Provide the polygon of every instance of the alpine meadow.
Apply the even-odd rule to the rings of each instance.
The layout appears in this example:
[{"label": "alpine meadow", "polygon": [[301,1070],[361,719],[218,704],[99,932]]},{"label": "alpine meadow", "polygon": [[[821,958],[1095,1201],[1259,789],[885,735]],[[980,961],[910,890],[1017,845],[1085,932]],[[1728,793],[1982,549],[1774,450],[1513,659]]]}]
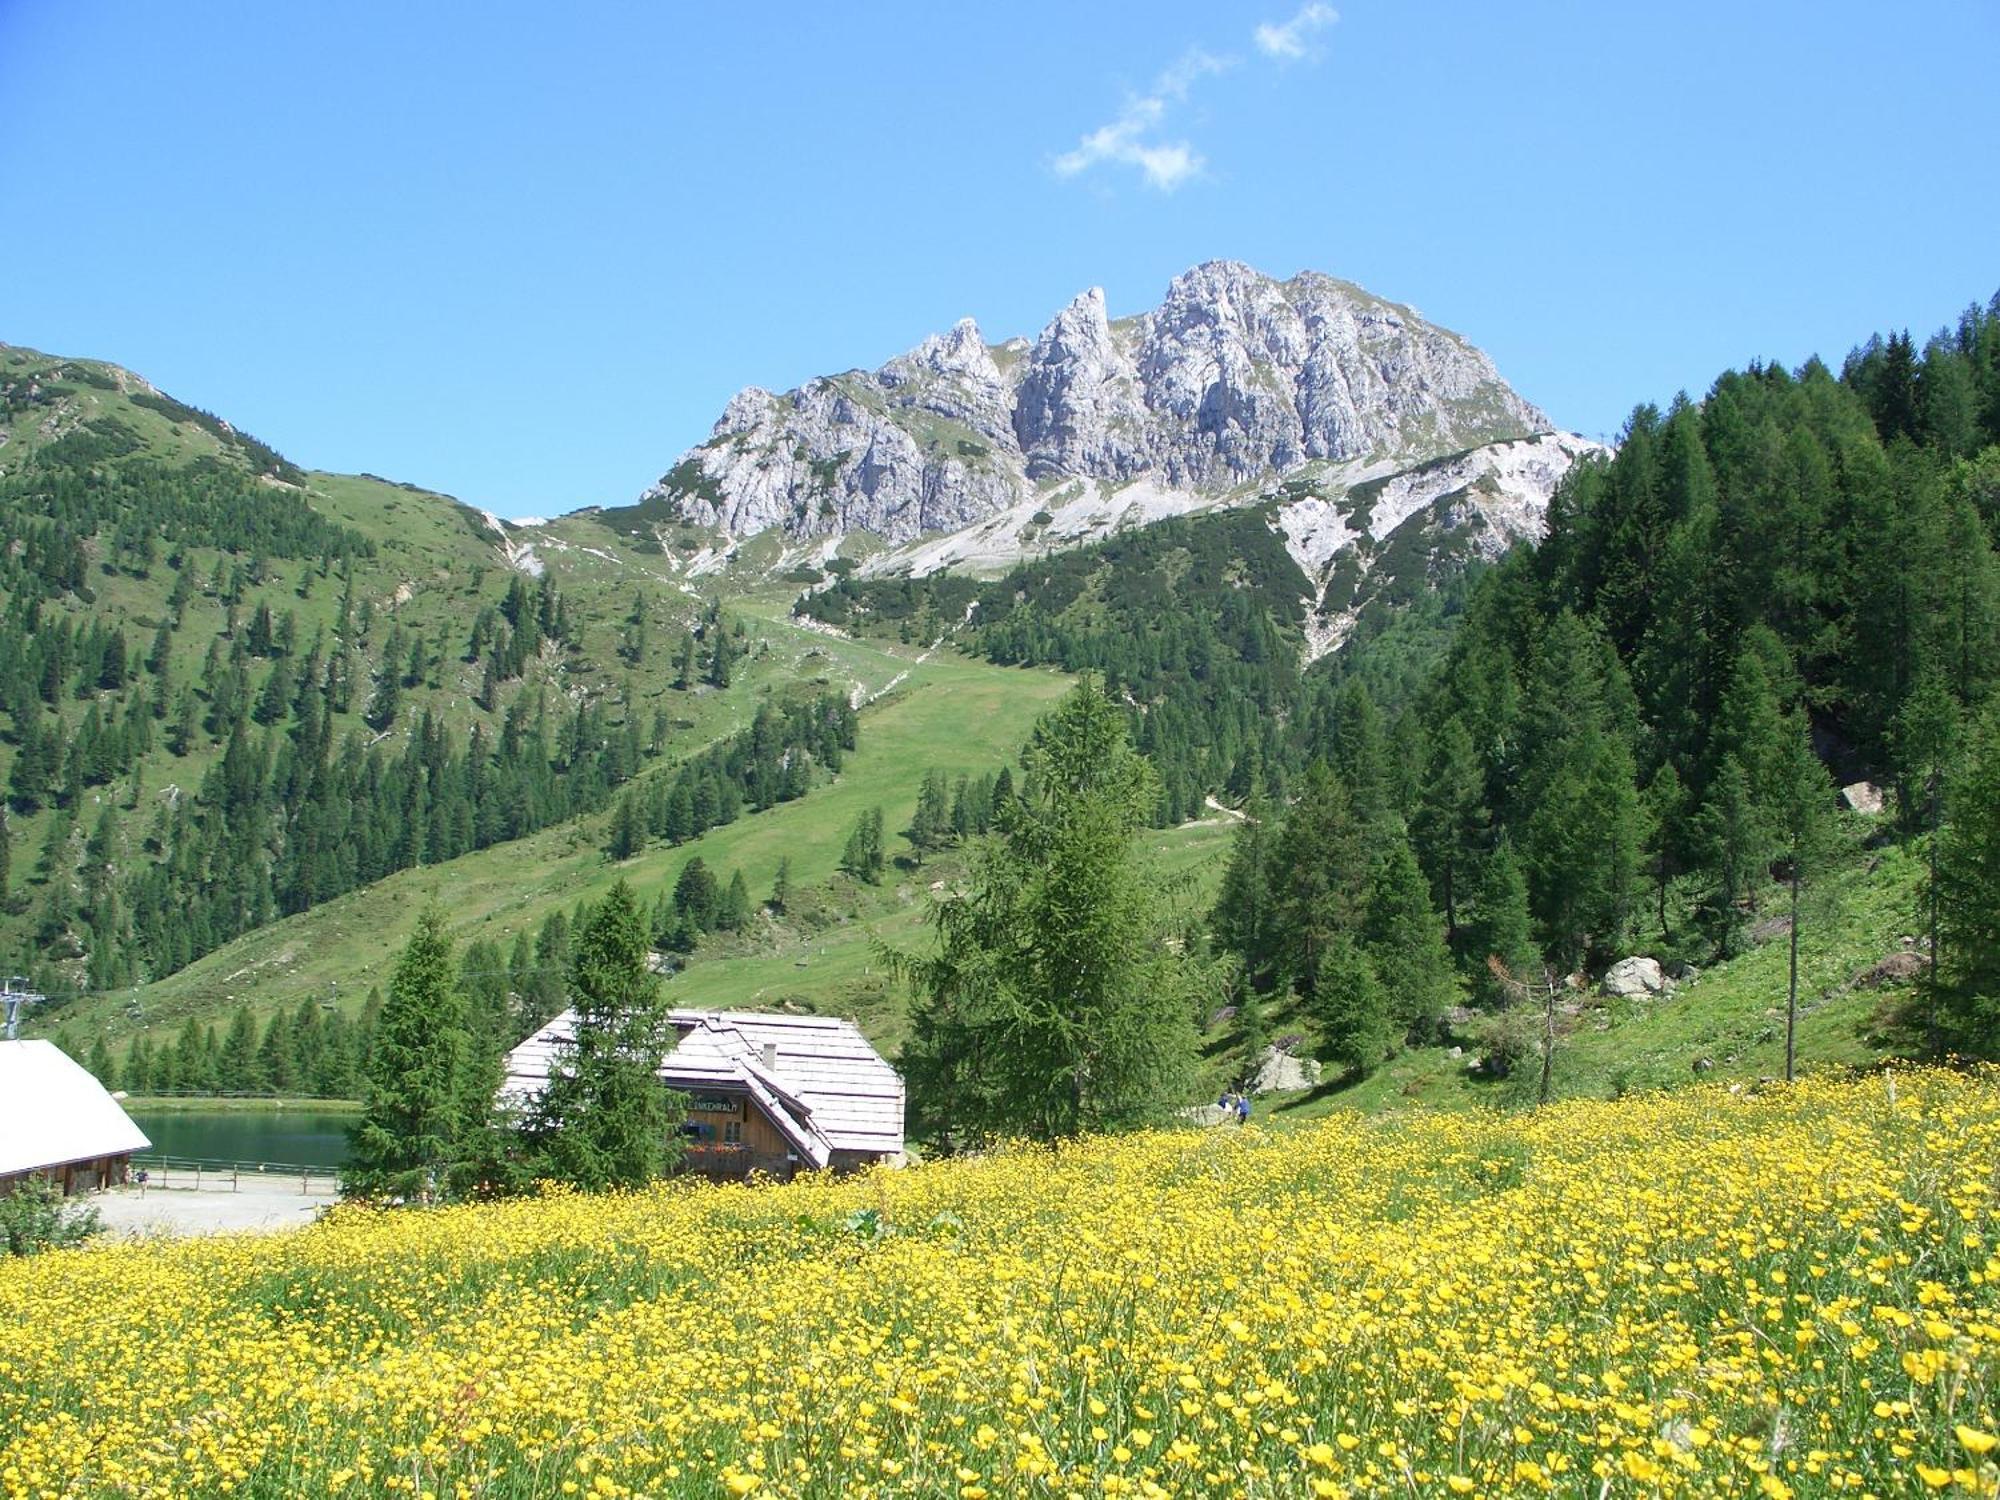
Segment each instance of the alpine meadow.
[{"label": "alpine meadow", "polygon": [[[1705,13],[1573,27],[1454,5],[1444,26],[1372,2],[1232,18],[1185,7],[911,17],[498,11],[474,21],[365,4],[342,16],[0,13],[0,77],[21,102],[0,159],[43,208],[0,313],[0,344],[0,1497],[1157,1497],[2000,1497],[2000,291],[1965,245],[1992,244],[1990,124],[1934,68],[2000,43],[1988,14]],[[1840,176],[1950,207],[1931,234],[1833,209],[1826,163],[1789,139],[1717,133],[1720,115],[1799,119],[1862,93],[1925,152],[1843,135]]]}]

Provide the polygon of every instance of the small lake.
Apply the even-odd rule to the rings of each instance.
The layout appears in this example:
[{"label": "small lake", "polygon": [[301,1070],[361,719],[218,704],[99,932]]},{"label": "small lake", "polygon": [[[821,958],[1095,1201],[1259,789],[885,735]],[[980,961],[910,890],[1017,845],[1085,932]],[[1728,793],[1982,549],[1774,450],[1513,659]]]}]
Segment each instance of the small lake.
[{"label": "small lake", "polygon": [[153,1112],[141,1107],[128,1112],[152,1143],[151,1154],[202,1160],[336,1168],[343,1164],[347,1153],[347,1127],[357,1118],[356,1114],[307,1109],[259,1110],[182,1110]]}]

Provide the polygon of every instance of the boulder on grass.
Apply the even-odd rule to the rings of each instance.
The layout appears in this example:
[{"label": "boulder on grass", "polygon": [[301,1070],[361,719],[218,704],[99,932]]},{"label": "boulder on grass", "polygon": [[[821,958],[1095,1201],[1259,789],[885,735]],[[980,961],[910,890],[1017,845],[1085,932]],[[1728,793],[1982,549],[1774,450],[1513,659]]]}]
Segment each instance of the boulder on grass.
[{"label": "boulder on grass", "polygon": [[1315,1087],[1322,1081],[1322,1066],[1316,1059],[1298,1056],[1276,1045],[1270,1045],[1260,1056],[1257,1070],[1248,1090],[1253,1096],[1276,1092],[1292,1092]]},{"label": "boulder on grass", "polygon": [[1616,962],[1607,970],[1600,983],[1600,992],[1607,996],[1631,999],[1655,999],[1666,995],[1671,987],[1657,960],[1647,956],[1630,956]]},{"label": "boulder on grass", "polygon": [[1843,804],[1852,811],[1869,815],[1878,815],[1884,810],[1884,799],[1881,790],[1871,782],[1861,781],[1842,787],[1840,794]]}]

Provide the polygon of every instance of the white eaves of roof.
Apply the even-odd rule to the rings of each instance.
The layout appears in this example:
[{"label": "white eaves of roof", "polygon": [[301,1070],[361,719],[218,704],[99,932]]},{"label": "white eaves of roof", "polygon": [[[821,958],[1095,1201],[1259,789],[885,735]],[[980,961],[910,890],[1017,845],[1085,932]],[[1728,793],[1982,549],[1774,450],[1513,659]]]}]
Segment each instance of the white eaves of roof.
[{"label": "white eaves of roof", "polygon": [[145,1150],[152,1144],[92,1074],[49,1041],[37,1039],[0,1041],[0,1174],[9,1174]]}]

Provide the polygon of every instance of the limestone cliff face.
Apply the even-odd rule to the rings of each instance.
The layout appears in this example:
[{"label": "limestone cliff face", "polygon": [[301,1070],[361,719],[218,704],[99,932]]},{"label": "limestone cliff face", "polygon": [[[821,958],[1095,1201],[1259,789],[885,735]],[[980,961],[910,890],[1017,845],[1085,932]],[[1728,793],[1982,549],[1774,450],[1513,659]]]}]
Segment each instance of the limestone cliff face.
[{"label": "limestone cliff face", "polygon": [[820,378],[781,396],[751,387],[731,400],[708,440],[685,455],[643,498],[666,501],[683,518],[739,538],[776,528],[797,539],[864,529],[894,544],[965,528],[1074,480],[1115,485],[1141,480],[1194,502],[1245,493],[1317,460],[1379,472],[1550,429],[1548,418],[1509,389],[1484,353],[1407,309],[1315,272],[1279,282],[1236,262],[1203,263],[1175,279],[1158,309],[1134,318],[1109,321],[1101,289],[1088,290],[1059,312],[1035,340],[988,346],[969,318],[875,371]]}]

